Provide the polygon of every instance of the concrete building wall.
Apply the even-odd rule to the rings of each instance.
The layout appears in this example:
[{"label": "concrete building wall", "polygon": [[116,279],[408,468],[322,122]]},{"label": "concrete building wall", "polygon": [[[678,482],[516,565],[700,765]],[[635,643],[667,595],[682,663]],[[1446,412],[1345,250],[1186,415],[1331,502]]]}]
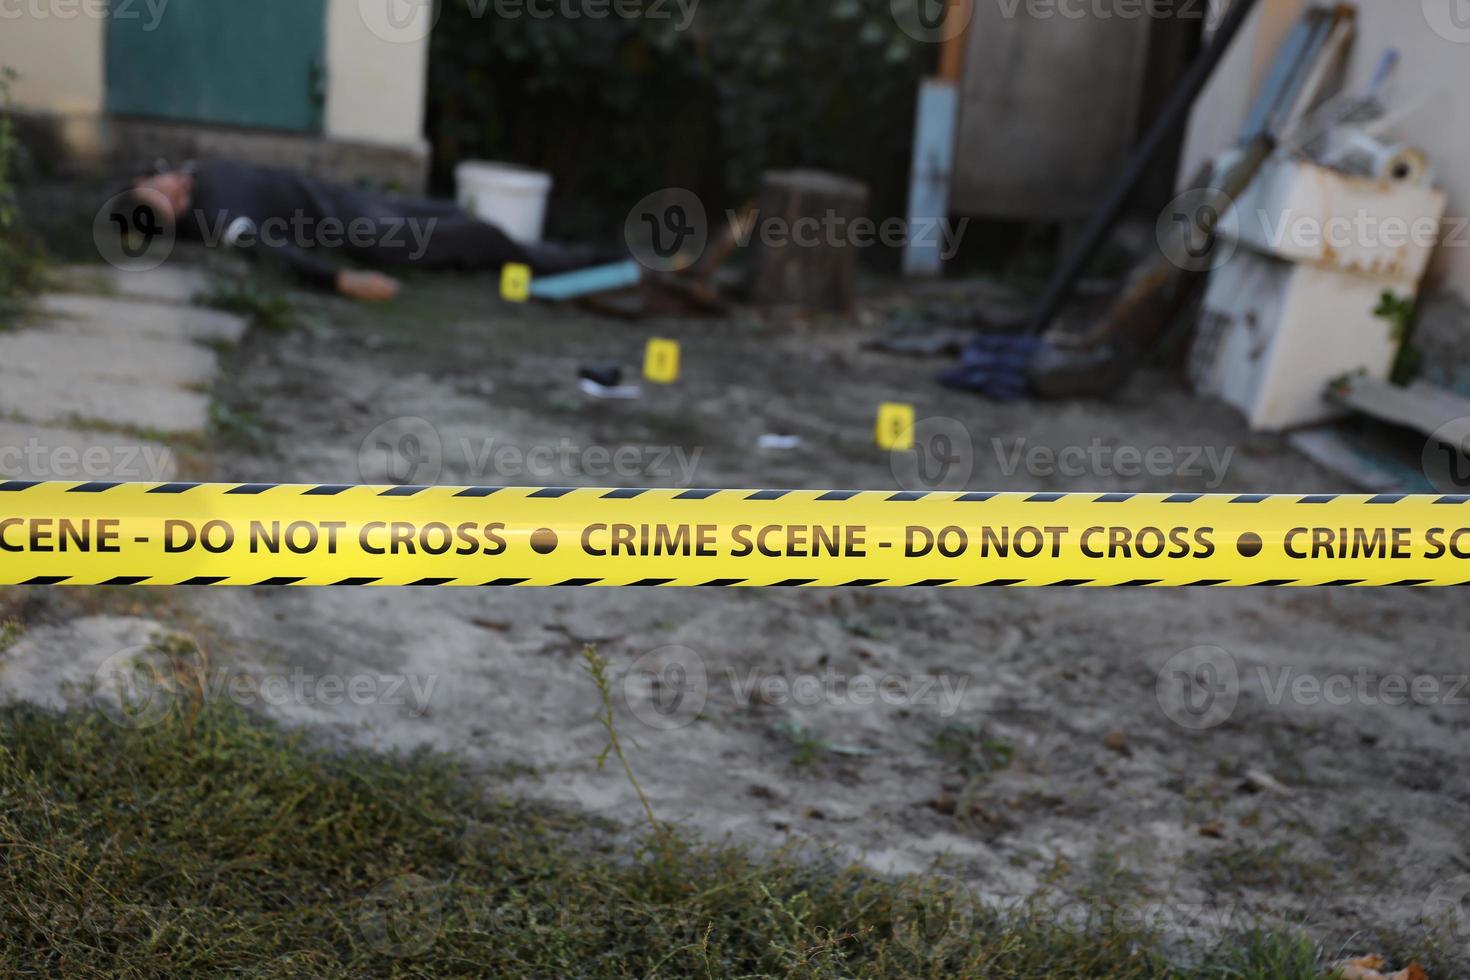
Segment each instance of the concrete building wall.
[{"label": "concrete building wall", "polygon": [[[421,157],[426,153],[423,132],[429,26],[433,7],[427,4],[396,4],[416,18],[405,23],[374,21],[373,10],[379,5],[350,0],[329,0],[327,11],[326,54],[328,78],[324,134],[327,139],[397,148]],[[55,119],[70,148],[80,154],[96,150],[103,137],[100,121],[106,107],[105,0],[28,0],[15,4],[0,4],[0,65],[15,69],[21,75],[13,94],[18,108]],[[167,7],[154,0],[133,0],[140,17],[167,16]]]},{"label": "concrete building wall", "polygon": [[[330,0],[327,17],[327,60],[329,83],[326,111],[326,132],[331,138],[415,147],[422,143],[427,76],[428,40],[434,8],[433,3],[396,3],[391,0],[363,3],[359,0]],[[407,19],[401,22],[377,20],[378,8],[397,8]]]},{"label": "concrete building wall", "polygon": [[[1426,150],[1435,168],[1438,184],[1449,193],[1449,214],[1445,232],[1456,232],[1441,246],[1429,273],[1429,285],[1446,287],[1470,300],[1470,234],[1458,225],[1470,212],[1470,21],[1457,14],[1457,0],[1357,0],[1358,30],[1347,63],[1345,85],[1348,91],[1364,91],[1385,49],[1396,48],[1401,57],[1386,99],[1390,112],[1405,112],[1392,131],[1397,139]],[[1259,7],[1194,109],[1186,139],[1179,180],[1186,181],[1202,162],[1233,139],[1286,30],[1307,6],[1306,0],[1259,0]]]}]

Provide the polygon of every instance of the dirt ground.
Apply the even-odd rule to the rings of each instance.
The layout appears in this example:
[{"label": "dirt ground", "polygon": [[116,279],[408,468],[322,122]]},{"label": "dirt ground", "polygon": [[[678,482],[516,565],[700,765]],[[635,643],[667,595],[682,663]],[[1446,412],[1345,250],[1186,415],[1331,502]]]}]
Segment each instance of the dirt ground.
[{"label": "dirt ground", "polygon": [[[156,601],[209,645],[215,664],[281,675],[404,678],[400,690],[357,704],[307,695],[261,699],[270,714],[368,746],[448,750],[483,771],[487,789],[555,800],[632,825],[644,818],[634,787],[615,764],[600,771],[599,695],[581,667],[585,643],[611,661],[617,723],[655,815],[704,835],[768,847],[812,844],[887,873],[938,869],[1000,905],[1031,899],[1146,918],[1178,937],[1216,933],[1262,920],[1303,924],[1330,949],[1369,952],[1383,942],[1429,938],[1470,963],[1470,775],[1460,754],[1470,733],[1470,689],[1463,686],[1470,608],[1457,592],[1358,590],[300,590],[182,591]],[[567,310],[505,305],[490,278],[412,282],[393,307],[371,311],[329,298],[301,298],[303,327],[279,334],[256,330],[231,359],[208,476],[223,480],[342,483],[400,478],[439,483],[896,489],[908,471],[872,446],[876,406],[897,399],[970,439],[974,490],[1341,491],[1341,481],[1293,452],[1281,438],[1251,434],[1228,408],[1192,398],[1173,374],[1141,373],[1114,402],[992,404],[933,384],[937,364],[863,350],[882,314],[792,326],[753,318],[625,323]],[[682,342],[683,379],[631,401],[595,401],[576,389],[578,365],[619,361],[634,379],[651,335]],[[1169,464],[1135,476],[1115,473],[1120,448],[1160,449]],[[1106,465],[1052,472],[1049,454],[1096,445]],[[636,462],[604,474],[598,448],[638,447]],[[1431,696],[1395,697],[1395,679],[1437,682]],[[757,448],[766,433],[802,437],[794,451]],[[1203,702],[1184,677],[1212,679]]]}]

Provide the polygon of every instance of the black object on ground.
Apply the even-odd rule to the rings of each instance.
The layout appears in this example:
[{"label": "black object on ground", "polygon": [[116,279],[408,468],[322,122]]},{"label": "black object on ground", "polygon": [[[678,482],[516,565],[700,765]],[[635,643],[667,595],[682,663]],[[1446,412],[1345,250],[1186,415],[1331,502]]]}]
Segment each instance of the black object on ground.
[{"label": "black object on ground", "polygon": [[606,388],[614,388],[622,385],[623,371],[622,366],[618,364],[596,364],[582,366],[579,370],[579,377],[593,382]]}]

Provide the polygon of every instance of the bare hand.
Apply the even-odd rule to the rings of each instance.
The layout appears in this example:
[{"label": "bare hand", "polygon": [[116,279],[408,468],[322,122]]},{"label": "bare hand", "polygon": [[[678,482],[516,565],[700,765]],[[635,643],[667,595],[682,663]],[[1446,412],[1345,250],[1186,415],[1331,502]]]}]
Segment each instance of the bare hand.
[{"label": "bare hand", "polygon": [[396,279],[380,273],[343,270],[338,273],[336,279],[336,289],[342,295],[364,302],[385,302],[394,299],[400,290],[400,284]]}]

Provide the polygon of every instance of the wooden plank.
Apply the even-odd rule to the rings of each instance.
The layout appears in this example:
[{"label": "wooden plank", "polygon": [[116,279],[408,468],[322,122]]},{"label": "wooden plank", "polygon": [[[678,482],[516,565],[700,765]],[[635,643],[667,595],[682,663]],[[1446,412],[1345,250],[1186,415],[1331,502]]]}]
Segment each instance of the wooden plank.
[{"label": "wooden plank", "polygon": [[1338,404],[1378,419],[1413,429],[1427,435],[1435,435],[1451,445],[1470,445],[1470,400],[1445,389],[1422,381],[1403,387],[1365,377],[1353,377],[1343,384],[1330,388],[1327,397]]}]

